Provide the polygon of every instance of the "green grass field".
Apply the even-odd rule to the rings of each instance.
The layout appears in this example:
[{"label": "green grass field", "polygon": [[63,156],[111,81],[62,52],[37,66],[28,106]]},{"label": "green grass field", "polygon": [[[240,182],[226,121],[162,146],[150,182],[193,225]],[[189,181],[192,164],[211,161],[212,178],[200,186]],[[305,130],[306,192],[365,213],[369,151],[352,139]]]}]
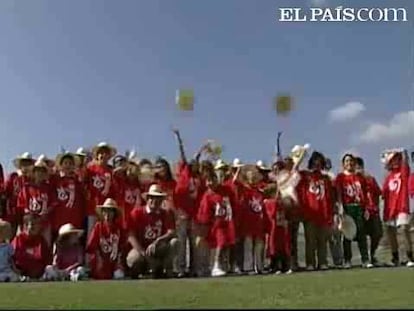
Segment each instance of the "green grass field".
[{"label": "green grass field", "polygon": [[147,280],[129,281],[114,281],[67,283],[40,283],[0,284],[0,308],[29,309],[92,309],[103,308],[110,309],[145,308],[298,308],[412,308],[414,304],[414,269],[403,268],[385,269],[364,270],[358,269],[344,271],[334,271],[292,274],[280,276],[228,277],[217,279]]}]

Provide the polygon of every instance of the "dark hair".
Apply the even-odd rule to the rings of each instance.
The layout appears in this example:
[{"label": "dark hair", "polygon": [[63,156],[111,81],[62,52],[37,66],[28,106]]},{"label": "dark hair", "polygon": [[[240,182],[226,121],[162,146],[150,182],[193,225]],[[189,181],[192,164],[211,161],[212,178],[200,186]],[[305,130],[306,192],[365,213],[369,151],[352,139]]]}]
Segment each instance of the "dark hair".
[{"label": "dark hair", "polygon": [[143,160],[142,158],[139,162],[139,166],[150,165],[151,167],[152,163],[149,159],[144,158]]},{"label": "dark hair", "polygon": [[[158,157],[155,162],[155,166],[160,165],[164,166],[165,167],[167,172],[166,173],[166,180],[169,181],[173,180],[173,176],[171,168],[169,162],[163,158],[159,157]],[[159,174],[155,174],[155,178],[158,179],[161,177],[157,175]]]},{"label": "dark hair", "polygon": [[346,153],[342,158],[342,164],[344,164],[346,158],[349,157],[353,160],[355,161],[355,159],[354,155],[350,154],[351,153]]},{"label": "dark hair", "polygon": [[356,165],[360,166],[360,167],[364,168],[364,160],[360,157],[355,157],[355,161]]},{"label": "dark hair", "polygon": [[74,164],[75,162],[75,156],[71,154],[64,154],[60,159],[59,163],[57,164],[61,165],[65,159],[70,159]]},{"label": "dark hair", "polygon": [[119,155],[115,156],[112,162],[114,168],[116,168],[120,166],[122,162],[128,161],[126,160],[128,159],[124,156],[122,155]]},{"label": "dark hair", "polygon": [[308,162],[308,168],[309,170],[313,168],[314,164],[314,163],[318,158],[321,162],[322,169],[325,169],[326,165],[326,161],[325,156],[321,153],[317,151],[314,151],[311,155]]}]

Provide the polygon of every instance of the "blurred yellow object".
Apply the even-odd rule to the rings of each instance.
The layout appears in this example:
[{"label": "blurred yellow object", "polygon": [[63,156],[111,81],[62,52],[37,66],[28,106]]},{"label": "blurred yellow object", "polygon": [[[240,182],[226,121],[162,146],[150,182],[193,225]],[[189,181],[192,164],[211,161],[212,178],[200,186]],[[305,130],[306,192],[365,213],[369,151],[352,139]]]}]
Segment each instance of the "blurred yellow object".
[{"label": "blurred yellow object", "polygon": [[281,96],[277,96],[275,100],[275,108],[278,115],[286,115],[290,113],[293,109],[293,100],[291,96],[289,95],[279,95]]},{"label": "blurred yellow object", "polygon": [[177,90],[176,93],[176,103],[179,109],[179,110],[186,111],[193,111],[194,107],[194,94],[193,90],[184,89],[182,90]]}]

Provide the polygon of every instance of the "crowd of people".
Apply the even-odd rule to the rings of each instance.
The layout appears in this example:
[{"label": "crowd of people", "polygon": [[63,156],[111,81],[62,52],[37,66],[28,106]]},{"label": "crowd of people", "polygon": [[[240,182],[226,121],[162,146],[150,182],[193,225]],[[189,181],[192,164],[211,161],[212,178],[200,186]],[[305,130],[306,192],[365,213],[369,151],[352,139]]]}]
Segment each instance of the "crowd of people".
[{"label": "crowd of people", "polygon": [[[336,175],[332,172],[331,161],[319,151],[309,152],[310,146],[295,146],[285,158],[279,155],[269,167],[262,161],[252,164],[243,164],[239,158],[228,164],[221,159],[211,159],[211,144],[205,144],[191,160],[187,159],[179,130],[174,130],[179,149],[180,159],[173,169],[166,159],[159,157],[154,160],[138,159],[135,154],[118,155],[116,148],[105,142],[99,143],[89,151],[80,148],[75,152],[62,151],[53,161],[43,155],[36,159],[27,151],[12,161],[17,169],[5,178],[0,173],[0,281],[107,279],[139,278],[150,276],[155,278],[223,276],[229,274],[291,273],[303,269],[309,271],[330,269],[328,258],[329,247],[335,268],[351,268],[353,256],[351,245],[353,241],[357,242],[363,268],[371,268],[381,264],[376,257],[376,252],[383,235],[383,227],[390,246],[390,265],[414,267],[413,249],[410,232],[414,179],[410,172],[408,152],[403,149],[388,150],[384,155],[384,166],[388,172],[382,187],[364,169],[364,159],[346,153],[341,160],[342,168]],[[298,263],[298,235],[300,223],[304,226],[306,267],[300,267]],[[344,236],[341,231],[346,217],[351,218],[356,226],[355,237]],[[400,258],[399,235],[403,238],[406,259]],[[379,207],[381,197],[384,203],[382,212]],[[308,157],[307,166],[302,163]]]}]

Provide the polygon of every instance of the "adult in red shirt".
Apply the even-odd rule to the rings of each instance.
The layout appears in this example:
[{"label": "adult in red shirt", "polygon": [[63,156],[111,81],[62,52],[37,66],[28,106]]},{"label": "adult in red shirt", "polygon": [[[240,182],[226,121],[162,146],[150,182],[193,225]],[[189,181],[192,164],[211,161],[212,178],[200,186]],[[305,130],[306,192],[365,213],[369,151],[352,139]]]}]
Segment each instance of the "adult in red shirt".
[{"label": "adult in red shirt", "polygon": [[211,274],[213,277],[226,275],[228,269],[223,264],[229,260],[229,252],[232,246],[234,246],[236,240],[233,216],[235,203],[234,194],[229,188],[219,183],[215,173],[211,172],[206,182],[208,189],[204,194],[202,198],[197,216],[197,222],[202,226],[201,237],[205,239],[210,247],[214,252],[214,262]]},{"label": "adult in red shirt", "polygon": [[[365,222],[369,217],[369,212],[367,208],[367,195],[365,178],[360,174],[355,171],[355,157],[351,154],[345,154],[342,159],[343,171],[337,175],[335,182],[336,188],[337,198],[339,205],[339,216],[342,217],[344,212],[345,213],[354,219],[357,229],[356,240],[361,254],[362,266],[365,268],[372,268],[373,266],[369,261],[365,228]],[[352,241],[345,238],[343,240],[343,246],[345,266],[347,269],[351,268],[352,253],[351,246]]]},{"label": "adult in red shirt", "polygon": [[165,275],[168,277],[172,276],[174,259],[177,253],[178,243],[175,233],[175,225],[173,211],[162,208],[164,199],[166,199],[167,195],[158,184],[153,184],[146,195],[147,201],[145,206],[141,207],[136,207],[131,211],[130,222],[128,225],[128,241],[131,248],[127,256],[126,261],[130,276],[134,278],[138,278],[140,274],[144,274],[151,270],[154,278],[158,278]]},{"label": "adult in red shirt", "polygon": [[161,188],[163,192],[167,193],[167,196],[163,203],[163,208],[172,210],[173,212],[175,209],[175,191],[177,183],[173,176],[170,164],[164,158],[158,157],[155,162],[154,167],[154,183],[158,184]]},{"label": "adult in red shirt", "polygon": [[115,279],[120,279],[124,278],[124,274],[123,255],[125,251],[126,243],[125,231],[123,229],[118,220],[121,213],[121,211],[114,199],[107,198],[102,205],[98,205],[96,209],[97,217],[98,220],[93,227],[87,243],[86,252],[88,255],[87,261],[91,271],[91,278],[102,280]]},{"label": "adult in red shirt", "polygon": [[20,191],[23,187],[30,179],[30,175],[35,161],[30,153],[26,152],[14,159],[13,163],[17,171],[10,174],[6,181],[5,188],[5,192],[7,201],[6,208],[3,218],[11,224],[13,233],[11,234],[14,236],[17,229],[18,224],[17,213],[17,198]]},{"label": "adult in red shirt", "polygon": [[52,262],[52,254],[51,249],[44,238],[41,233],[41,219],[37,215],[29,214],[23,217],[23,230],[13,239],[12,244],[14,251],[14,262],[17,269],[21,272],[22,276],[34,279],[38,279],[42,277],[45,271],[46,266]]},{"label": "adult in red shirt", "polygon": [[87,194],[87,210],[86,208],[88,235],[90,233],[96,221],[96,206],[100,205],[104,202],[106,198],[113,196],[113,191],[112,168],[108,163],[111,158],[116,155],[116,149],[104,141],[95,146],[92,151],[93,159],[88,165],[86,170],[85,183]]},{"label": "adult in red shirt", "polygon": [[82,229],[84,224],[85,212],[85,195],[83,185],[79,180],[75,172],[76,164],[76,155],[68,152],[57,155],[56,162],[58,173],[54,181],[53,188],[56,192],[55,196],[56,200],[53,215],[53,237],[57,237],[58,232],[60,227],[65,224],[70,223],[77,229]]},{"label": "adult in red shirt", "polygon": [[408,154],[406,150],[401,149],[389,151],[386,160],[386,167],[389,172],[385,179],[383,187],[384,209],[383,215],[387,230],[388,240],[389,238],[392,254],[392,265],[399,265],[399,258],[397,232],[398,227],[402,229],[404,242],[408,260],[407,265],[409,267],[414,267],[413,249],[410,231],[410,213],[408,189],[408,184],[410,173]]},{"label": "adult in red shirt", "polygon": [[304,177],[304,183],[306,191],[305,196],[306,200],[302,206],[305,232],[306,263],[307,269],[311,271],[315,269],[328,270],[327,251],[327,244],[333,221],[333,209],[332,186],[330,178],[322,172],[325,167],[325,159],[324,155],[314,150],[309,160],[308,167],[309,172]]},{"label": "adult in red shirt", "polygon": [[[189,256],[190,273],[194,275],[196,273],[195,268],[194,254],[195,242],[195,237],[194,222],[202,196],[205,190],[205,182],[200,175],[199,171],[200,169],[199,160],[203,152],[207,149],[207,145],[202,146],[192,161],[188,162],[185,154],[184,147],[179,130],[173,130],[178,143],[181,158],[178,164],[176,178],[177,183],[175,190],[176,220],[176,229],[179,246],[177,261],[178,277],[185,276],[187,265],[186,261]],[[189,244],[189,254],[187,254],[187,241]]]},{"label": "adult in red shirt", "polygon": [[23,215],[34,214],[42,218],[42,233],[50,248],[52,244],[52,233],[53,211],[56,201],[53,186],[47,182],[48,178],[48,168],[45,162],[38,161],[34,164],[32,180],[25,184],[19,193],[17,201],[17,213],[20,225],[22,225]]},{"label": "adult in red shirt", "polygon": [[136,162],[130,161],[125,158],[125,164],[118,166],[119,164],[114,165],[115,169],[113,175],[114,184],[113,186],[115,198],[118,204],[122,210],[122,224],[126,231],[129,222],[130,214],[134,207],[142,207],[142,201],[141,186],[139,180],[139,167]]},{"label": "adult in red shirt", "polygon": [[381,239],[383,235],[383,225],[381,220],[380,213],[379,204],[382,191],[375,178],[366,172],[364,166],[364,161],[361,157],[356,157],[356,171],[364,177],[366,182],[367,200],[367,209],[369,213],[369,218],[365,220],[365,227],[366,233],[370,238],[370,261],[374,266],[378,266],[378,261],[375,256],[376,251],[379,245]]}]

